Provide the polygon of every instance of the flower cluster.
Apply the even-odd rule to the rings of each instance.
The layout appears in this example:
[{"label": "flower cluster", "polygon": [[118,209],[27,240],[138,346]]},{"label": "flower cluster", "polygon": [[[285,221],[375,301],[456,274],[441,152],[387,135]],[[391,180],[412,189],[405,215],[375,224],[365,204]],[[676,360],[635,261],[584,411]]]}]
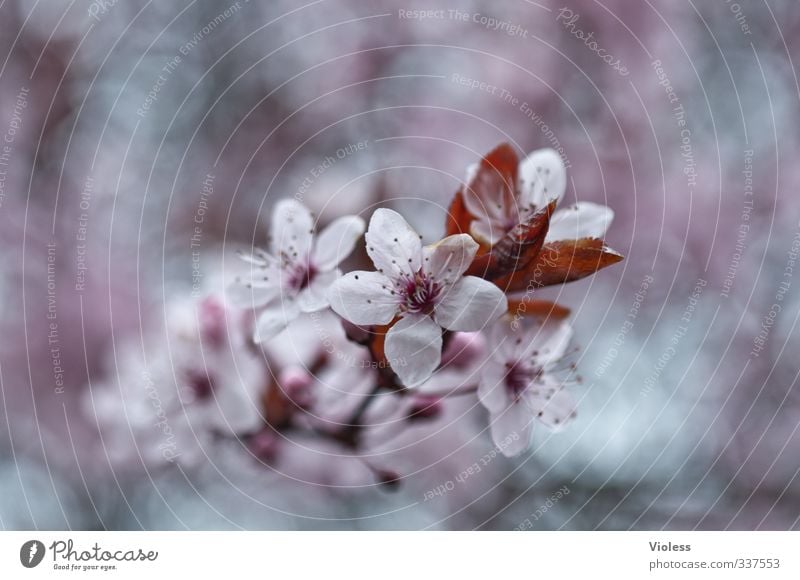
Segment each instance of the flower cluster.
[{"label": "flower cluster", "polygon": [[[382,449],[419,426],[445,421],[448,406],[465,397],[477,397],[485,408],[493,440],[506,456],[518,455],[529,448],[536,423],[557,431],[577,415],[570,385],[577,382],[569,359],[572,334],[568,308],[535,297],[538,288],[580,279],[623,259],[601,241],[614,216],[610,208],[586,201],[557,210],[566,189],[566,172],[561,158],[552,150],[538,150],[520,162],[511,146],[501,145],[472,167],[449,209],[442,238],[427,245],[401,214],[386,208],[375,209],[366,221],[357,215],[338,218],[317,234],[315,216],[297,200],[282,200],[275,205],[267,248],[242,254],[242,270],[223,295],[206,298],[182,322],[180,348],[156,349],[147,365],[170,365],[172,378],[144,388],[151,396],[131,407],[130,392],[141,388],[128,385],[92,399],[94,406],[122,398],[132,411],[129,421],[136,428],[157,405],[164,428],[148,433],[165,459],[196,463],[218,439],[233,441],[256,460],[288,471],[292,449],[336,448],[376,481],[393,486],[402,476],[380,460]],[[343,273],[341,267],[346,260],[367,267]],[[293,462],[307,468],[306,459]]]}]

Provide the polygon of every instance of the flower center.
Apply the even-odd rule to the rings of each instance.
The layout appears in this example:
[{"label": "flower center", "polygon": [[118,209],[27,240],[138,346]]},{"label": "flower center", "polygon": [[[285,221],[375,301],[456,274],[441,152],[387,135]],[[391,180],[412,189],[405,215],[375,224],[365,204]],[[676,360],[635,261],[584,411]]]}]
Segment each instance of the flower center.
[{"label": "flower center", "polygon": [[193,371],[189,371],[187,378],[188,387],[195,401],[203,401],[210,398],[214,389],[213,379],[206,372]]},{"label": "flower center", "polygon": [[432,312],[443,287],[421,271],[412,276],[404,280],[403,285],[401,289],[404,301],[402,305],[405,311],[412,313],[423,313],[428,314]]},{"label": "flower center", "polygon": [[288,288],[295,292],[299,292],[306,288],[310,285],[317,273],[316,267],[308,260],[304,261],[291,263],[286,265],[287,284]]},{"label": "flower center", "polygon": [[543,374],[543,368],[536,366],[529,366],[519,362],[515,363],[510,362],[506,364],[507,370],[505,381],[505,385],[507,390],[515,399],[519,399],[522,395],[530,386],[535,381]]}]

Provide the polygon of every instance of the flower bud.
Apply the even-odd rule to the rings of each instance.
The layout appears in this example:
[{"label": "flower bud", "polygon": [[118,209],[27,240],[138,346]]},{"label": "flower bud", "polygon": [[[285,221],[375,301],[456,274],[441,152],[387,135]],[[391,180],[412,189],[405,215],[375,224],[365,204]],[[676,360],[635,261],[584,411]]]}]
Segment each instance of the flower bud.
[{"label": "flower bud", "polygon": [[456,332],[450,338],[446,346],[442,355],[442,366],[460,369],[466,368],[473,363],[484,353],[486,346],[486,340],[480,332],[474,332],[470,333],[462,332]]},{"label": "flower bud", "polygon": [[392,470],[382,469],[376,469],[375,473],[378,483],[389,491],[395,491],[399,488],[401,477],[398,473]]},{"label": "flower bud", "polygon": [[248,443],[248,447],[255,457],[267,463],[272,462],[276,459],[280,442],[278,437],[273,433],[271,429],[263,429],[251,437]]},{"label": "flower bud", "polygon": [[408,412],[407,419],[412,422],[423,420],[432,420],[438,418],[442,412],[442,402],[438,397],[423,395],[419,395],[414,398]]},{"label": "flower bud", "polygon": [[215,349],[221,349],[225,343],[226,339],[226,315],[224,307],[220,301],[215,297],[209,296],[200,303],[198,309],[199,329],[201,340],[204,344]]},{"label": "flower bud", "polygon": [[347,338],[354,343],[365,345],[370,341],[371,335],[369,331],[365,328],[352,323],[343,318],[341,322]]},{"label": "flower bud", "polygon": [[309,408],[313,403],[313,394],[311,388],[313,384],[313,376],[306,369],[296,366],[291,366],[281,371],[278,377],[279,385],[286,397],[300,408]]}]

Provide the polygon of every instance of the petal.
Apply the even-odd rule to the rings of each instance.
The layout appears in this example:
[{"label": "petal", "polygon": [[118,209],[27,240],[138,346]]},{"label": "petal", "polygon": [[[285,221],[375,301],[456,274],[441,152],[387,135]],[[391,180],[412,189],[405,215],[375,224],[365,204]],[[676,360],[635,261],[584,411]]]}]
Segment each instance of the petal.
[{"label": "petal", "polygon": [[312,255],[312,262],[319,270],[329,270],[333,268],[350,255],[357,241],[364,234],[365,225],[364,220],[357,216],[344,216],[335,220],[322,231],[316,239]]},{"label": "petal", "polygon": [[584,238],[603,238],[607,231],[614,217],[614,212],[609,207],[589,202],[578,202],[577,204],[555,212],[550,219],[550,228],[547,234],[546,242],[562,240],[570,240]]},{"label": "petal", "polygon": [[573,330],[571,325],[564,321],[548,321],[539,327],[538,331],[534,331],[535,335],[533,339],[525,349],[523,356],[534,356],[537,365],[545,366],[555,363],[564,357],[573,335]]},{"label": "petal", "polygon": [[498,413],[507,406],[510,402],[505,386],[505,379],[507,371],[505,365],[495,360],[491,360],[486,362],[481,371],[481,377],[478,389],[478,396],[481,402],[490,413]]},{"label": "petal", "polygon": [[497,243],[507,232],[501,226],[499,222],[492,220],[482,219],[478,219],[471,222],[470,229],[470,233],[472,237],[482,244],[491,246]]},{"label": "petal", "polygon": [[451,284],[459,279],[472,263],[479,246],[468,234],[460,234],[447,237],[435,244],[423,248],[424,271],[438,281],[443,281],[447,284]]},{"label": "petal", "polygon": [[227,287],[225,295],[232,306],[243,308],[257,308],[262,306],[275,299],[280,293],[280,288],[277,282],[273,283],[253,283],[242,280],[243,281],[237,281]]},{"label": "petal", "polygon": [[446,289],[444,294],[435,308],[434,315],[438,323],[446,329],[456,331],[478,331],[507,311],[508,304],[505,294],[492,283],[474,276],[467,276],[462,278],[456,284]]},{"label": "petal", "polygon": [[505,143],[500,145],[484,157],[479,164],[470,166],[467,171],[463,193],[464,204],[466,208],[474,217],[494,219],[504,222],[510,221],[517,212],[516,192],[517,170],[519,161],[515,151],[509,144]]},{"label": "petal", "polygon": [[310,284],[297,295],[298,305],[301,311],[306,313],[318,311],[328,307],[329,303],[327,294],[330,287],[341,275],[341,271],[337,269],[332,271],[317,273]]},{"label": "petal", "polygon": [[560,385],[544,385],[537,388],[537,385],[533,385],[526,391],[525,398],[526,404],[530,408],[537,420],[554,430],[560,430],[574,419],[576,406],[574,399],[570,393]]},{"label": "petal", "polygon": [[515,362],[519,357],[519,350],[517,346],[517,342],[518,334],[521,322],[518,317],[503,316],[490,327],[488,334],[489,338],[489,347],[492,352],[491,356],[495,360],[503,363],[510,362]]},{"label": "petal", "polygon": [[365,236],[367,247],[367,252],[378,271],[392,277],[396,277],[401,274],[412,275],[419,271],[422,244],[419,235],[415,232],[401,215],[390,209],[381,208],[375,211],[370,220],[369,228]]},{"label": "petal", "polygon": [[390,328],[386,336],[385,349],[386,356],[391,367],[406,387],[415,387],[427,380],[438,366],[441,360],[442,338],[441,328],[430,316],[420,314],[406,316]]},{"label": "petal", "polygon": [[500,342],[500,332],[492,336],[492,344],[501,344],[506,360],[515,361],[533,358],[536,365],[545,367],[560,360],[565,354],[573,335],[573,330],[570,324],[565,321],[552,319],[546,321],[540,318],[528,317],[515,317],[505,331],[505,343]]},{"label": "petal", "polygon": [[330,286],[327,297],[332,309],[341,317],[357,325],[388,324],[394,317],[398,309],[398,302],[395,296],[391,294],[393,287],[391,280],[378,272],[354,271],[339,278]]},{"label": "petal", "polygon": [[512,403],[499,413],[491,414],[491,432],[493,441],[505,456],[510,457],[518,455],[529,449],[534,420],[531,411],[522,400]]},{"label": "petal", "polygon": [[229,375],[231,380],[216,386],[213,393],[214,397],[215,412],[211,414],[210,422],[216,427],[230,433],[235,434],[255,429],[262,423],[263,419],[260,410],[259,394],[251,387],[256,386],[262,386],[265,379],[264,372],[257,364],[255,370],[248,361],[238,366],[236,371],[232,370]]},{"label": "petal", "polygon": [[266,342],[278,334],[286,328],[290,322],[297,318],[300,312],[296,301],[291,300],[281,301],[279,300],[269,305],[260,313],[257,321],[253,339],[257,343]]},{"label": "petal", "polygon": [[314,225],[314,220],[309,210],[295,199],[284,199],[277,203],[273,212],[270,246],[273,255],[305,256],[310,249]]},{"label": "petal", "polygon": [[562,158],[555,150],[548,148],[532,152],[519,166],[519,177],[518,188],[520,193],[519,198],[520,205],[524,207],[533,206],[537,208],[543,207],[553,200],[559,201],[564,195],[566,188],[566,170]]}]

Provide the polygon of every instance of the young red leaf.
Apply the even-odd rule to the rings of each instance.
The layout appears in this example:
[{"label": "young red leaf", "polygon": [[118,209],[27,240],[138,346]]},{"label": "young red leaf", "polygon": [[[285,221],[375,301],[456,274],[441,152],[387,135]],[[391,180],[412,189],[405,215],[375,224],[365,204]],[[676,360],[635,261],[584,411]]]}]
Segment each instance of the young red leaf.
[{"label": "young red leaf", "polygon": [[556,206],[556,202],[552,202],[546,207],[536,213],[529,221],[517,225],[497,243],[493,246],[489,252],[476,258],[471,265],[466,274],[479,276],[492,281],[505,277],[514,272],[524,269],[535,260],[543,246],[549,226],[550,217]]},{"label": "young red leaf", "polygon": [[569,308],[560,305],[554,302],[543,300],[522,300],[509,300],[509,312],[515,314],[553,320],[562,320],[568,317],[571,312]]},{"label": "young red leaf", "polygon": [[623,256],[607,247],[602,240],[593,238],[584,238],[576,240],[565,240],[544,244],[536,259],[526,269],[517,271],[510,275],[494,282],[507,292],[516,292],[528,289],[566,283],[580,279],[593,274],[602,269],[623,260]]},{"label": "young red leaf", "polygon": [[[468,183],[457,192],[450,206],[446,226],[447,235],[462,233],[470,233],[471,223],[477,217],[468,210],[471,200],[473,207],[487,208],[491,212],[496,205],[511,205],[515,203],[517,176],[519,159],[512,147],[508,143],[503,143],[486,155],[481,161]],[[488,249],[485,245],[482,250]],[[470,200],[464,199],[469,196]]]}]

